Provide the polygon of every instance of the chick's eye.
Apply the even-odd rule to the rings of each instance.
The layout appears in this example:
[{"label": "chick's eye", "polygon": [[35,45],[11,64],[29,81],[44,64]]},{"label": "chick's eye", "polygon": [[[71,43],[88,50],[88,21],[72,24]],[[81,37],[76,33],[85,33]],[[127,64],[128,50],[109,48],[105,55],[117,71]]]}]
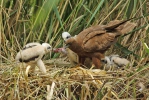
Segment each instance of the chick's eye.
[{"label": "chick's eye", "polygon": [[107,60],[100,60],[104,63],[107,63]]},{"label": "chick's eye", "polygon": [[51,49],[50,45],[48,48],[47,46],[47,49]]}]

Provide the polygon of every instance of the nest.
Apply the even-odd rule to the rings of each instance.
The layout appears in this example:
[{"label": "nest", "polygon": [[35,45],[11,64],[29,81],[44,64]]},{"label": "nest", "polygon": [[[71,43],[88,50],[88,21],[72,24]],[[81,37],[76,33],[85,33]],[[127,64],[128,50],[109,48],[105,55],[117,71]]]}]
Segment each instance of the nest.
[{"label": "nest", "polygon": [[47,69],[47,73],[48,74],[44,75],[38,70],[38,67],[35,72],[36,73],[29,73],[28,77],[26,76],[21,64],[16,66],[15,64],[7,65],[3,65],[3,67],[1,67],[0,74],[1,79],[0,80],[0,92],[0,98],[3,100],[33,100],[37,99],[48,100],[68,100],[66,99],[73,100],[99,100],[126,99],[131,99],[146,100],[148,97],[149,93],[148,68],[149,70],[148,65],[137,67],[128,66],[124,68],[124,70],[119,69],[117,70],[112,71],[108,71],[97,69],[91,69],[83,68],[81,65],[73,66],[68,62],[62,60],[54,59],[56,60],[51,60],[45,61]]}]

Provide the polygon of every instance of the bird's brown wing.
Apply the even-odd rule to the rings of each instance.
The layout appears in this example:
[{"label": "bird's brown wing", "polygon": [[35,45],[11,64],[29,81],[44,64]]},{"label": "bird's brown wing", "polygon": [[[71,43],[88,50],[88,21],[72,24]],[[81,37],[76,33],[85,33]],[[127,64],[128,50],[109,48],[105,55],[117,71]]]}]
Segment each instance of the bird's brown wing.
[{"label": "bird's brown wing", "polygon": [[135,23],[132,23],[127,20],[123,21],[115,20],[108,23],[108,24],[103,26],[103,25],[92,27],[85,30],[84,33],[85,33],[83,41],[82,46],[86,52],[90,52],[103,51],[108,49],[113,43],[113,42],[117,41],[116,40],[115,36],[116,37],[120,35],[124,34],[131,31],[136,25]]},{"label": "bird's brown wing", "polygon": [[103,51],[109,48],[113,43],[113,41],[114,43],[116,39],[115,38],[115,34],[113,33],[107,33],[104,31],[94,31],[92,32],[91,32],[84,38],[82,48],[83,46],[83,48],[86,52],[90,52]]},{"label": "bird's brown wing", "polygon": [[[79,44],[86,43],[84,42],[89,41],[87,40],[93,37],[98,34],[101,35],[99,34],[105,33],[105,31],[103,27],[105,26],[103,25],[94,25],[96,26],[92,26],[86,29],[85,29],[77,35],[77,39],[76,40]],[[93,34],[90,34],[91,33]]]}]

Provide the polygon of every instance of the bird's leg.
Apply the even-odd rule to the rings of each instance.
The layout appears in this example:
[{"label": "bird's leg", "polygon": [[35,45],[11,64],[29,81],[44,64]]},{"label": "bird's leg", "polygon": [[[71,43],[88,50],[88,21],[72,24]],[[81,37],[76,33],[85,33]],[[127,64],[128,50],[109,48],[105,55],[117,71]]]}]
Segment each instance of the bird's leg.
[{"label": "bird's leg", "polygon": [[85,58],[83,57],[79,57],[79,64],[83,64],[84,66]]},{"label": "bird's leg", "polygon": [[92,56],[92,60],[93,64],[97,67],[96,68],[100,69],[101,66],[101,62],[99,58],[93,57]]},{"label": "bird's leg", "polygon": [[46,72],[46,68],[42,60],[40,58],[37,62],[37,65],[40,70],[45,74]]},{"label": "bird's leg", "polygon": [[78,63],[77,66],[81,66],[84,65],[85,59],[86,58],[82,57],[78,56],[77,59]]},{"label": "bird's leg", "polygon": [[31,76],[35,71],[35,64],[30,64],[32,65],[28,65],[26,68],[25,73],[26,76]]}]

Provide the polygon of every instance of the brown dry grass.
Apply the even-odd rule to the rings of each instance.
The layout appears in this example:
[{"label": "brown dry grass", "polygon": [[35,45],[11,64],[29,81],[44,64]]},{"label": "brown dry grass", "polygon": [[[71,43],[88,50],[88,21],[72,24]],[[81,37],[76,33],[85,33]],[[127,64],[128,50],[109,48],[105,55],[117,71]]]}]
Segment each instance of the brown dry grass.
[{"label": "brown dry grass", "polygon": [[[81,66],[77,66],[69,67],[71,66],[69,62],[64,61],[64,59],[60,59],[57,64],[57,59],[53,60],[51,60],[45,61],[47,69],[47,73],[48,74],[44,75],[38,70],[38,67],[35,72],[36,73],[30,73],[29,77],[26,77],[24,71],[22,67],[23,66],[22,64],[16,65],[15,63],[10,65],[3,65],[3,67],[0,72],[0,87],[2,87],[0,90],[0,98],[3,100],[34,100],[38,99],[57,100],[100,100],[125,99],[132,99],[137,98],[137,99],[141,98],[141,100],[145,100],[148,98],[149,94],[149,80],[148,82],[149,74],[148,76],[149,70],[148,65],[137,68],[130,66],[123,69],[124,70],[120,69],[113,71],[106,71],[98,69],[90,69],[82,68]],[[46,62],[50,62],[51,63],[46,63]]]}]

